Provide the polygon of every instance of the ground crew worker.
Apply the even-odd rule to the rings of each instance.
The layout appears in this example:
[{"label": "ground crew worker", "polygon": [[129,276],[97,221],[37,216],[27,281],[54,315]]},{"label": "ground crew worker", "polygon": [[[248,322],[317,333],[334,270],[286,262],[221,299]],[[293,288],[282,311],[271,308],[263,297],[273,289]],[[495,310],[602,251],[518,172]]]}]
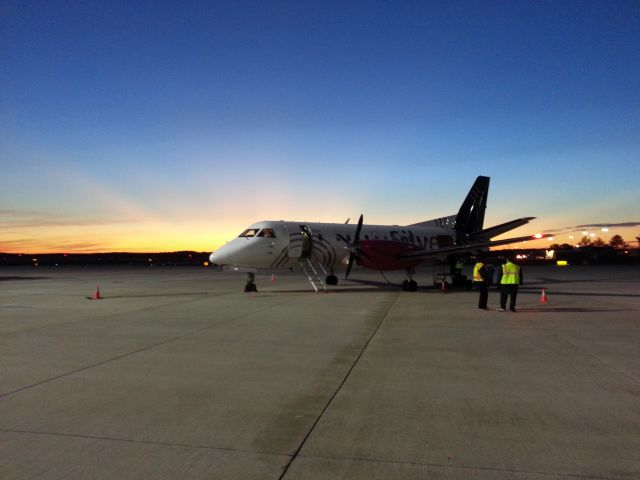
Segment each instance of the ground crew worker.
[{"label": "ground crew worker", "polygon": [[479,290],[479,294],[478,309],[488,310],[487,304],[488,296],[488,289],[489,279],[487,273],[487,269],[482,259],[478,258],[477,262],[474,266],[473,273],[473,283],[477,286]]},{"label": "ground crew worker", "polygon": [[519,285],[523,283],[523,277],[521,267],[513,263],[513,258],[509,257],[506,262],[502,266],[502,273],[500,283],[501,292],[500,301],[500,308],[496,309],[499,311],[505,311],[506,307],[507,297],[510,297],[510,309],[512,312],[516,312],[516,301]]}]

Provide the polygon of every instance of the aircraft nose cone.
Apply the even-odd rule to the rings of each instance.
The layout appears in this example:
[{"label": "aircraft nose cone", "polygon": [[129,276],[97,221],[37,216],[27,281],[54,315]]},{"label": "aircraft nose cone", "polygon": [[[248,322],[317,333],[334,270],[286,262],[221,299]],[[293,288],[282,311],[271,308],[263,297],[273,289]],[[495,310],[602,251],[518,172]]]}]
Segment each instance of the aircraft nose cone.
[{"label": "aircraft nose cone", "polygon": [[232,257],[228,244],[219,248],[214,252],[210,254],[209,259],[211,263],[218,265],[226,265],[231,264]]}]

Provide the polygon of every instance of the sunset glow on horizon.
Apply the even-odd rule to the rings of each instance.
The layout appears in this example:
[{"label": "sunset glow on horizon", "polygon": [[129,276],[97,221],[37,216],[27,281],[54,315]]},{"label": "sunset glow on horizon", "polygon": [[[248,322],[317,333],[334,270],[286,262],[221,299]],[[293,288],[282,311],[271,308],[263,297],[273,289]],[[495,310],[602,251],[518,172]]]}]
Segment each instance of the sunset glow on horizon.
[{"label": "sunset glow on horizon", "polygon": [[[0,244],[4,253],[83,253],[128,252],[134,253],[151,252],[194,251],[209,252],[215,250],[228,241],[234,238],[249,225],[258,221],[281,219],[277,216],[249,217],[250,213],[236,219],[228,218],[224,220],[224,228],[216,227],[216,221],[203,218],[180,219],[132,218],[128,220],[68,218],[53,215],[47,216],[29,212],[21,215],[16,223],[5,222],[0,233]],[[531,240],[507,245],[497,248],[548,248],[551,243],[576,245],[583,236],[578,227],[551,228],[544,231],[563,232],[551,238],[536,239],[533,232],[537,232],[542,219],[538,219],[518,229],[502,236],[502,238],[532,234]],[[603,231],[595,225],[585,235],[608,242],[613,235],[620,235],[631,245],[635,245],[640,225],[632,226],[619,226]],[[346,213],[322,218],[314,218],[307,215],[281,218],[287,220],[334,223],[344,223]],[[398,224],[391,219],[379,219],[376,224]],[[507,218],[490,223],[485,221],[486,228]],[[15,242],[16,232],[25,237]],[[431,218],[423,217],[412,220],[419,221]],[[351,215],[352,220],[357,216]]]},{"label": "sunset glow on horizon", "polygon": [[[577,244],[584,234],[606,241],[619,234],[631,245],[640,233],[640,102],[639,11],[636,4],[527,2],[507,4],[481,2],[382,4],[327,3],[181,4],[84,5],[53,1],[37,7],[9,1],[1,14],[0,117],[0,253],[213,251],[257,220],[281,220],[340,223],[363,214],[367,224],[406,225],[456,213],[477,175],[492,177],[484,227],[531,215],[537,219],[501,237],[519,236],[544,232],[556,233],[553,243]],[[526,247],[548,247],[549,239],[526,242]]]}]

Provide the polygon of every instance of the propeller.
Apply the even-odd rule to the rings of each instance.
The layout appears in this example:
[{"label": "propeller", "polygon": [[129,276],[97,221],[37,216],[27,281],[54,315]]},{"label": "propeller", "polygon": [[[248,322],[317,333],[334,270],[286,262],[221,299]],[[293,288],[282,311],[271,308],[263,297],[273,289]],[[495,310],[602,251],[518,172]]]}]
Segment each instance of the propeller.
[{"label": "propeller", "polygon": [[362,227],[363,221],[363,215],[361,214],[359,218],[353,242],[350,243],[347,247],[350,251],[346,273],[344,278],[348,278],[352,268],[354,262],[359,252],[359,248],[358,246],[359,242],[359,238]]}]

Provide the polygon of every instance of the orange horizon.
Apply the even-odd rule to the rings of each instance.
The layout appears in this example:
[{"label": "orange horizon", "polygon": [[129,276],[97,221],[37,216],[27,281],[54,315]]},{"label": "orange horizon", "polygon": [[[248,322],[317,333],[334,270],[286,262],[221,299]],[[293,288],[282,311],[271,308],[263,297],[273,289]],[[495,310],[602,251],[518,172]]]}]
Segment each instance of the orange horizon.
[{"label": "orange horizon", "polygon": [[[151,255],[166,254],[192,253],[203,254],[210,254],[222,245],[219,245],[210,250],[206,249],[201,250],[197,249],[180,249],[174,250],[170,249],[164,250],[142,249],[120,250],[73,251],[71,250],[45,250],[23,251],[0,251],[0,255],[34,256],[41,255],[86,255],[129,254]],[[513,244],[499,246],[490,248],[489,251],[513,250],[548,250],[551,244],[544,244],[544,240],[538,240],[525,243],[531,243],[531,245],[527,245],[520,242]],[[630,249],[636,249],[640,247],[635,239],[634,241],[626,241]],[[559,242],[553,241],[553,245],[558,244],[562,245],[569,242]],[[539,244],[541,245],[533,245],[533,243]]]},{"label": "orange horizon", "polygon": [[[220,219],[217,224],[199,219],[184,219],[180,222],[141,220],[117,224],[106,222],[102,224],[82,225],[41,225],[37,222],[28,226],[16,226],[0,230],[0,253],[29,255],[42,254],[155,253],[168,253],[185,251],[194,252],[212,252],[238,235],[250,223],[240,217],[231,219]],[[530,240],[492,248],[493,250],[510,249],[546,249],[552,244],[577,244],[584,235],[574,227],[557,233],[552,239]],[[607,243],[613,235],[619,234],[633,249],[637,244],[638,226],[612,227],[605,231],[594,226],[586,231],[588,236],[593,240],[600,238]],[[531,233],[538,231],[550,231],[533,225],[505,234],[501,238],[526,234],[525,228]],[[325,213],[324,217],[337,217]],[[224,220],[224,227],[218,226]],[[320,218],[321,222],[329,218]]]}]

